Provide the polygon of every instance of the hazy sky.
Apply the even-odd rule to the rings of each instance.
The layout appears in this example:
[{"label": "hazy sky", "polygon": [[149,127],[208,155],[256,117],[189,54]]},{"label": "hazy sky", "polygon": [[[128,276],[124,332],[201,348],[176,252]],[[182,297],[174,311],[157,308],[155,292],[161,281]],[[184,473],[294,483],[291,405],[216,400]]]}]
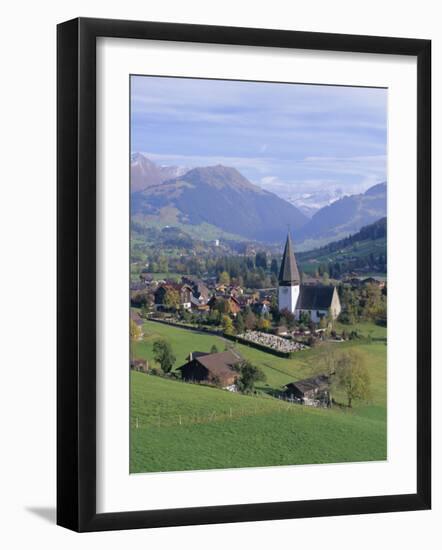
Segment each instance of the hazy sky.
[{"label": "hazy sky", "polygon": [[254,183],[285,197],[326,190],[340,189],[347,193],[361,192],[374,184],[386,180],[387,89],[226,81],[136,76],[131,79],[132,137],[132,152],[144,152],[157,163],[167,165],[184,165],[190,167],[223,164],[235,167]]}]

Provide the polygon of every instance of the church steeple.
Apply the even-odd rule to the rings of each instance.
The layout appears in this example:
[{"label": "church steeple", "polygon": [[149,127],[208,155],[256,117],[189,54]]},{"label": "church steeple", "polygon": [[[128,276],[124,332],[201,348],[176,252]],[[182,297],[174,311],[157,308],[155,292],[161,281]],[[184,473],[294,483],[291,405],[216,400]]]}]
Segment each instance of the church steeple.
[{"label": "church steeple", "polygon": [[295,257],[293,244],[291,238],[290,233],[288,233],[281,265],[279,275],[279,286],[292,286],[300,284],[300,278],[298,269]]}]

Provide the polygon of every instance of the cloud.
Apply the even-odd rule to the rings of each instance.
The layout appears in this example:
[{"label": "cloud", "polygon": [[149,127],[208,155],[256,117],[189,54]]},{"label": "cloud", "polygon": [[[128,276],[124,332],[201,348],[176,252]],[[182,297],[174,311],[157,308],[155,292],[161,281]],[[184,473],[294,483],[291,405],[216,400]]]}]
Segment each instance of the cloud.
[{"label": "cloud", "polygon": [[342,189],[346,193],[361,192],[373,184],[386,180],[387,152],[387,90],[351,87],[246,82],[199,79],[136,76],[131,78],[131,139],[133,151],[147,151],[146,155],[161,164],[195,166],[222,164],[235,167],[251,181],[284,197]]}]

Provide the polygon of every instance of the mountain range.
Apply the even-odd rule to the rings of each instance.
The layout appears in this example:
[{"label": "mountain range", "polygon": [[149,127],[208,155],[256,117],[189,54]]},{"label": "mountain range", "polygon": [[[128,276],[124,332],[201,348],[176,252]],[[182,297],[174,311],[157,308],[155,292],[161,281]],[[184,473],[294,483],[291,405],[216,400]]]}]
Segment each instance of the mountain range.
[{"label": "mountain range", "polygon": [[159,166],[141,153],[134,153],[131,157],[131,193],[135,193],[153,185],[157,185],[167,180],[175,178],[180,176],[187,172],[188,168],[180,166]]},{"label": "mountain range", "polygon": [[307,223],[302,227],[297,236],[297,240],[301,242],[308,240],[321,240],[325,242],[335,240],[359,231],[362,227],[372,223],[386,216],[386,199],[387,189],[386,182],[374,185],[363,193],[345,196],[326,206],[317,211]]},{"label": "mountain range", "polygon": [[222,232],[245,239],[271,243],[283,241],[289,226],[297,243],[322,244],[352,233],[386,215],[386,183],[375,185],[362,194],[345,196],[320,209],[310,218],[294,205],[276,195],[250,182],[235,168],[221,165],[188,169],[176,166],[159,166],[144,155],[136,152],[131,159],[131,205],[132,217],[139,223],[157,223],[161,225],[187,225],[218,228]]}]

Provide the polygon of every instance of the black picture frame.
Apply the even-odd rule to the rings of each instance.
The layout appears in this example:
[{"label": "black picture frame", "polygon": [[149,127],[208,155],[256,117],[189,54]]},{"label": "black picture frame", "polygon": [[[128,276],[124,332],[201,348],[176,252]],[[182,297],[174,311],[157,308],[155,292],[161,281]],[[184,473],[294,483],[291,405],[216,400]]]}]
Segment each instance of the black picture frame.
[{"label": "black picture frame", "polygon": [[[431,40],[349,35],[182,24],[80,18],[58,24],[57,33],[58,58],[57,63],[57,153],[58,207],[57,320],[58,324],[57,353],[57,524],[79,532],[294,518],[418,510],[430,509],[431,503],[431,342],[430,297],[431,257]],[[96,38],[108,37],[286,48],[415,56],[417,60],[417,301],[417,493],[366,497],[234,505],[108,513],[96,513],[96,251]]]}]

